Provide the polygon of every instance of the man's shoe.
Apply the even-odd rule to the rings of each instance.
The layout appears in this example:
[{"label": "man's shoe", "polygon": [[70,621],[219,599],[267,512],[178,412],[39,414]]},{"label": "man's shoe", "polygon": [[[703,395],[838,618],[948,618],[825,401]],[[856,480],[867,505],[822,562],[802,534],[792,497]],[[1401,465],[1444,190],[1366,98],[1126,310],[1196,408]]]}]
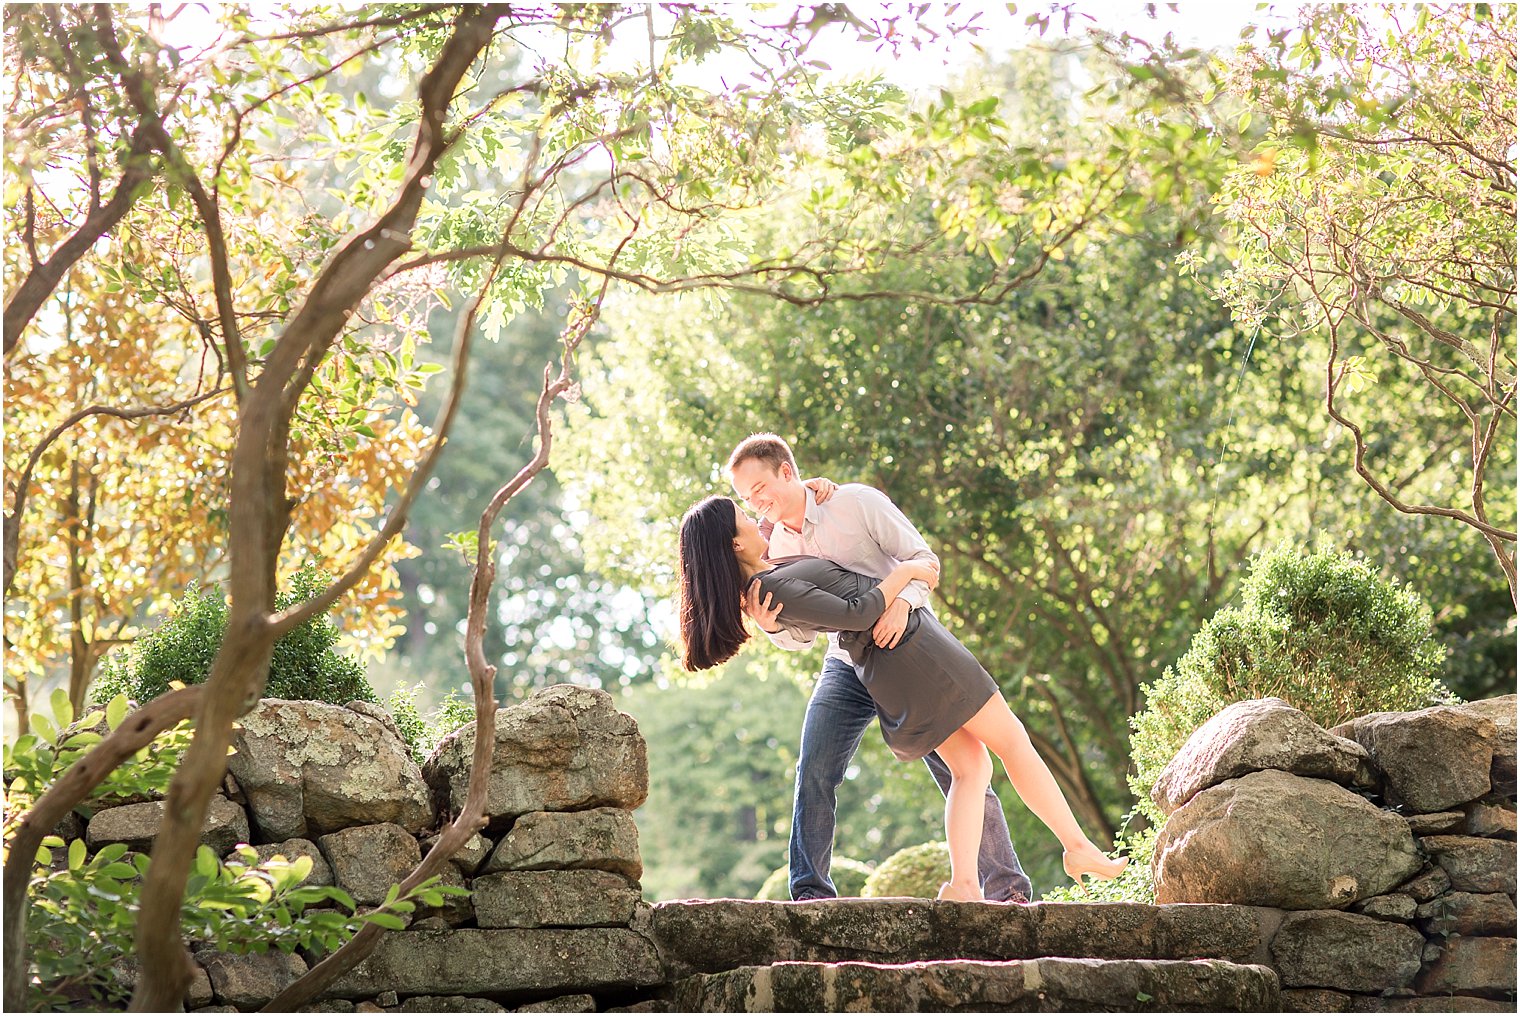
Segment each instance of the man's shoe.
[{"label": "man's shoe", "polygon": [[828,895],[820,891],[814,890],[804,890],[792,900],[796,902],[801,902],[813,900],[826,900],[835,899],[836,897]]}]

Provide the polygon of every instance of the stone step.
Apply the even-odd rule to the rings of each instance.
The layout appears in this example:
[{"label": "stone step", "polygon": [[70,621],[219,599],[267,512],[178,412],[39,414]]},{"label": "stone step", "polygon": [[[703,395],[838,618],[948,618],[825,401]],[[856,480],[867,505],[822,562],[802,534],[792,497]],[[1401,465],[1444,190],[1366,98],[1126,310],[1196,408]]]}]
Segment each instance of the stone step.
[{"label": "stone step", "polygon": [[1280,1012],[1278,978],[1270,968],[1215,960],[1117,960],[1044,958],[1008,961],[953,960],[899,964],[786,962],[689,977],[674,985],[671,1001],[676,1012],[1077,1012],[1173,1011],[1180,1012]]},{"label": "stone step", "polygon": [[651,938],[657,942],[672,979],[787,961],[830,963],[854,961],[890,964],[959,959],[1004,961],[1056,957],[1082,959],[1141,960],[1220,959],[1239,964],[1272,964],[1269,945],[1284,916],[1280,910],[1232,905],[1174,905],[1049,903],[1021,905],[943,902],[897,898],[786,902],[723,900],[660,903],[649,912]]}]

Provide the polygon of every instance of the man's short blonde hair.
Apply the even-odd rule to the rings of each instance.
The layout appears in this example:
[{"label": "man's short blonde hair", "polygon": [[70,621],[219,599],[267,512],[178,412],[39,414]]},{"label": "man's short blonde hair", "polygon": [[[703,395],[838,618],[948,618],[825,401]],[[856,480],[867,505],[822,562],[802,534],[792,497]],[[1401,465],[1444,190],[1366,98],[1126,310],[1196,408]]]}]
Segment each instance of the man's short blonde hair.
[{"label": "man's short blonde hair", "polygon": [[755,433],[746,438],[734,449],[725,466],[725,475],[731,478],[734,471],[741,465],[749,461],[760,461],[770,466],[773,471],[779,473],[780,465],[785,464],[791,468],[794,477],[800,476],[791,450],[783,439],[773,433]]}]

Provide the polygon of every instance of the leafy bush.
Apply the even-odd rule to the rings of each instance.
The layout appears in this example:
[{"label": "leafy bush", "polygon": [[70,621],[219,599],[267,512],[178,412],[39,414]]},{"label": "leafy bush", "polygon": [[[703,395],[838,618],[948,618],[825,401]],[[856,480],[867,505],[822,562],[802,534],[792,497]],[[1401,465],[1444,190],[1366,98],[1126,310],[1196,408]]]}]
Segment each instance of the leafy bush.
[{"label": "leafy bush", "polygon": [[[867,880],[873,872],[873,868],[868,864],[845,857],[833,857],[830,872],[839,897],[860,896]],[[790,870],[787,864],[775,870],[765,881],[754,898],[758,900],[775,900],[784,901],[790,899],[789,878]]]},{"label": "leafy bush", "polygon": [[1063,902],[1125,902],[1151,904],[1155,903],[1155,889],[1151,868],[1159,827],[1152,826],[1140,832],[1119,835],[1119,848],[1130,857],[1130,863],[1117,878],[1104,881],[1090,881],[1081,887],[1075,884],[1062,885],[1049,890],[1040,898],[1044,901]]},{"label": "leafy bush", "polygon": [[867,879],[861,891],[862,897],[915,897],[932,899],[936,897],[941,885],[951,878],[950,856],[946,842],[933,842],[905,848],[887,858]]},{"label": "leafy bush", "polygon": [[1418,594],[1384,579],[1347,553],[1322,548],[1307,554],[1287,542],[1255,558],[1241,592],[1240,605],[1223,608],[1195,635],[1186,653],[1146,690],[1147,708],[1133,718],[1132,753],[1137,772],[1129,780],[1143,813],[1160,822],[1148,795],[1160,773],[1195,730],[1226,705],[1242,700],[1278,696],[1303,711],[1326,728],[1372,711],[1416,709],[1452,698],[1433,675],[1445,653],[1433,635],[1431,611]]},{"label": "leafy bush", "polygon": [[[228,604],[219,591],[190,588],[172,610],[170,617],[124,652],[113,654],[107,661],[92,696],[101,703],[123,693],[140,704],[168,691],[174,682],[190,685],[204,682],[226,631]],[[339,655],[334,648],[341,634],[330,618],[319,615],[275,642],[265,694],[270,697],[321,701],[341,705],[354,700],[378,702],[359,661]],[[314,568],[303,568],[293,576],[290,589],[276,596],[276,609],[283,609],[309,599],[324,588],[328,577]]]},{"label": "leafy bush", "polygon": [[434,750],[442,739],[466,724],[472,724],[476,718],[473,697],[467,697],[452,689],[437,708],[425,717],[420,712],[416,701],[421,685],[409,686],[402,681],[390,696],[387,705],[414,760],[421,765]]},{"label": "leafy bush", "polygon": [[[76,1009],[86,997],[119,1008],[127,996],[112,966],[132,953],[142,880],[150,858],[121,844],[106,845],[90,858],[84,839],[44,838],[29,880],[27,942],[31,963],[31,1009]],[[311,869],[311,858],[258,860],[255,850],[244,845],[224,862],[209,847],[200,846],[187,886],[181,917],[183,937],[235,953],[266,952],[272,945],[288,953],[297,949],[334,950],[368,922],[398,930],[417,905],[440,906],[446,896],[468,892],[429,880],[404,897],[394,885],[382,907],[360,915],[351,896],[338,887],[299,886]],[[54,716],[32,715],[31,731],[4,749],[4,778],[9,789],[5,844],[37,797],[103,736],[96,728],[116,729],[128,715],[127,698],[121,693],[100,710],[75,719],[64,690],[53,695]],[[103,782],[79,808],[87,813],[120,797],[163,793],[189,741],[188,724],[166,732]]]}]

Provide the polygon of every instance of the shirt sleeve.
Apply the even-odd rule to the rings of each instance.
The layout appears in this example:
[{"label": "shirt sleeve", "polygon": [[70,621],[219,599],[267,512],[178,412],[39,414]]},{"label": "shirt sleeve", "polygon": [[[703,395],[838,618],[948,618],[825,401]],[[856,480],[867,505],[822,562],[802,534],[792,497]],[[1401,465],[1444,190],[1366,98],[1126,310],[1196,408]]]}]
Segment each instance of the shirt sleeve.
[{"label": "shirt sleeve", "polygon": [[[888,496],[873,487],[863,486],[858,501],[862,527],[886,554],[900,562],[923,561],[939,564],[939,560],[920,533]],[[930,594],[928,584],[915,579],[898,595],[914,609],[927,606]]]},{"label": "shirt sleeve", "polygon": [[785,576],[777,578],[762,578],[763,588],[784,606],[778,620],[789,627],[798,625],[818,631],[861,631],[872,628],[886,608],[885,598],[877,585],[858,597],[842,598],[800,578]]},{"label": "shirt sleeve", "polygon": [[775,632],[764,632],[772,643],[783,650],[792,651],[806,650],[814,646],[818,633],[817,629],[810,631],[806,629],[785,624],[784,614],[777,617],[778,623],[782,623],[782,628]]}]

